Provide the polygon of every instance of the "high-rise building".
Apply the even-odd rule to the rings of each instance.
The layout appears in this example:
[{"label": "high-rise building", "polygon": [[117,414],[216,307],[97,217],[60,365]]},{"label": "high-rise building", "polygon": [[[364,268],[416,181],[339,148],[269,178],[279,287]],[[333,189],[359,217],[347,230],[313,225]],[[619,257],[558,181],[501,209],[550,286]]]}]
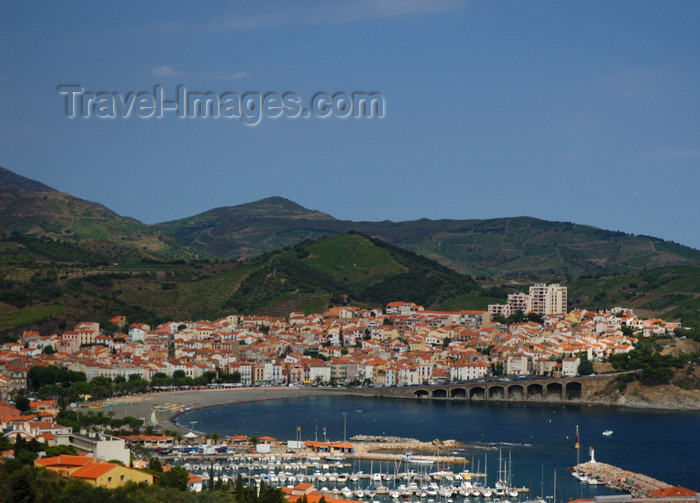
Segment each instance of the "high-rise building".
[{"label": "high-rise building", "polygon": [[532,303],[531,307],[533,311],[544,315],[561,314],[566,314],[567,310],[567,288],[563,287],[558,284],[535,284],[529,288],[529,296]]},{"label": "high-rise building", "polygon": [[563,287],[558,284],[535,284],[529,288],[529,294],[521,293],[509,294],[507,304],[503,305],[497,304],[492,304],[488,306],[488,312],[493,315],[497,315],[508,316],[518,311],[525,313],[533,312],[545,315],[567,314],[567,287]]}]

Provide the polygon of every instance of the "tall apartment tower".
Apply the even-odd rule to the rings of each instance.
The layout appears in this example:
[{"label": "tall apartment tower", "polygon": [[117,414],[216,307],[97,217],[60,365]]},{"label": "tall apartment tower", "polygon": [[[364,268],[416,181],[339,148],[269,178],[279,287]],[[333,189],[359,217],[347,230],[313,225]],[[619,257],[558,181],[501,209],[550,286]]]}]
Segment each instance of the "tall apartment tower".
[{"label": "tall apartment tower", "polygon": [[529,288],[529,295],[531,299],[532,307],[532,311],[546,315],[559,314],[567,314],[567,287],[563,287],[558,284],[535,284]]}]

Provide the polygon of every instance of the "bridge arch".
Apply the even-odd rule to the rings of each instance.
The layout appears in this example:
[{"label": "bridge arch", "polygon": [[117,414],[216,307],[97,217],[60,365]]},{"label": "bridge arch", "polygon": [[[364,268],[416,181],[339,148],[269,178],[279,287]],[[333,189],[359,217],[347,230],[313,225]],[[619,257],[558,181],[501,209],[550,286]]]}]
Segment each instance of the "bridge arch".
[{"label": "bridge arch", "polygon": [[434,390],[433,389],[432,396],[434,398],[447,398],[448,394],[447,390],[443,388],[438,388]]},{"label": "bridge arch", "polygon": [[425,398],[430,396],[429,392],[427,390],[423,389],[419,389],[415,391],[414,391],[413,395],[418,398]]},{"label": "bridge arch", "polygon": [[451,391],[451,397],[454,398],[462,399],[466,399],[467,395],[467,390],[464,388],[457,387],[459,388],[453,388]]},{"label": "bridge arch", "polygon": [[487,391],[489,399],[501,400],[505,398],[505,390],[504,386],[500,385],[496,385],[489,387]]},{"label": "bridge arch", "polygon": [[561,400],[562,396],[563,388],[563,384],[556,382],[552,383],[548,383],[545,388],[546,392],[546,399],[550,400],[554,399],[557,400]]},{"label": "bridge arch", "polygon": [[485,387],[481,386],[474,386],[476,387],[472,387],[469,391],[469,399],[472,400],[485,400],[486,398],[486,391]]},{"label": "bridge arch", "polygon": [[582,396],[582,383],[577,381],[571,381],[566,384],[565,387],[566,398],[570,400],[580,399]]},{"label": "bridge arch", "polygon": [[525,389],[523,385],[518,384],[514,384],[507,387],[507,398],[514,400],[522,400],[526,398]]},{"label": "bridge arch", "polygon": [[527,386],[527,399],[541,400],[543,398],[543,394],[544,390],[542,384],[535,383]]}]

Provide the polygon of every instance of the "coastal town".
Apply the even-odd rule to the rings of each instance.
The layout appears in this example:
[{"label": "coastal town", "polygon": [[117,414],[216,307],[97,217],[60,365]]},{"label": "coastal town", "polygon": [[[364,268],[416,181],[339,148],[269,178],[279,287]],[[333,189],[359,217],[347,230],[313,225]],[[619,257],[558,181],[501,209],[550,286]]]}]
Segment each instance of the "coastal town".
[{"label": "coastal town", "polygon": [[[27,387],[27,375],[30,367],[52,365],[83,373],[89,382],[98,377],[114,380],[139,378],[151,381],[154,376],[197,378],[214,373],[214,382],[219,375],[235,376],[235,383],[244,386],[284,385],[288,384],[402,386],[482,379],[491,375],[517,376],[576,376],[584,359],[590,362],[633,350],[637,335],[645,337],[673,335],[680,325],[660,319],[641,319],[632,310],[619,307],[600,312],[582,309],[566,312],[566,288],[555,285],[535,285],[529,294],[510,294],[507,304],[490,306],[488,311],[464,310],[456,312],[432,311],[410,302],[390,302],[383,310],[342,306],[311,314],[292,312],[287,319],[233,314],[217,320],[177,320],[153,326],[116,315],[110,321],[111,333],[94,321],[82,322],[58,335],[26,330],[15,342],[5,343],[0,349],[0,393],[4,396]],[[518,312],[531,314],[530,319],[508,324],[502,323],[503,318]]]},{"label": "coastal town", "polygon": [[[292,387],[299,388],[360,386],[381,387],[478,381],[491,378],[570,377],[592,373],[592,363],[632,350],[639,337],[676,336],[682,328],[678,323],[638,317],[632,310],[619,307],[604,311],[567,310],[566,288],[558,285],[533,284],[528,293],[511,294],[506,304],[489,306],[489,310],[431,311],[411,302],[393,301],[380,310],[338,305],[318,314],[290,313],[288,318],[234,315],[211,321],[178,320],[152,326],[116,314],[106,327],[94,321],[81,322],[57,335],[26,331],[14,342],[3,343],[0,353],[0,382],[4,399],[10,401],[26,394],[35,367],[55,367],[84,376],[87,382],[123,383],[138,380],[151,382],[151,392],[195,393],[203,388],[213,392],[236,388]],[[279,441],[271,437],[230,436],[217,443],[191,431],[186,435],[154,434],[155,418],[129,435],[112,436],[103,432],[75,431],[56,420],[59,409],[57,397],[34,397],[24,412],[7,403],[0,404],[0,419],[6,438],[13,442],[38,442],[49,447],[70,446],[83,454],[38,458],[34,464],[112,488],[130,481],[154,483],[154,476],[135,469],[148,466],[147,458],[134,459],[134,450],[177,456],[169,459],[189,470],[188,488],[201,491],[209,476],[203,463],[197,471],[181,457],[192,453],[224,459],[242,451],[248,457],[270,456],[340,460],[355,457],[359,451],[365,459],[434,463],[459,463],[462,458],[399,455],[409,449],[420,452],[425,445],[394,445],[394,453],[386,453],[386,445],[369,448],[362,442]],[[330,501],[352,498],[353,494],[319,493],[311,478],[311,485],[302,483],[285,490],[289,501],[320,494]],[[171,417],[188,409],[190,404],[173,397],[172,402],[152,399],[152,416],[165,412]],[[83,394],[70,408],[91,410],[130,402],[123,397],[97,403],[90,394]],[[483,489],[471,489],[479,474],[456,476],[467,496]],[[391,499],[406,496],[399,491],[392,492]]]}]

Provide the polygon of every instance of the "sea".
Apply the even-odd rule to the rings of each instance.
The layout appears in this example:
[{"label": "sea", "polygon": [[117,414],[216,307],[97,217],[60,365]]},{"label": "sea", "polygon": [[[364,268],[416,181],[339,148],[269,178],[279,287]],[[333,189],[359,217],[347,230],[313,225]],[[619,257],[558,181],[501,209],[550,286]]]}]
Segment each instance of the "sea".
[{"label": "sea", "polygon": [[[669,483],[700,491],[700,413],[616,408],[586,405],[485,402],[421,401],[403,399],[313,396],[232,404],[189,411],[179,416],[177,422],[182,427],[200,432],[224,435],[271,436],[279,440],[295,440],[299,432],[303,440],[340,441],[358,435],[379,435],[415,438],[424,441],[454,439],[464,444],[463,449],[441,453],[462,456],[466,465],[453,469],[487,474],[491,487],[499,477],[499,467],[509,466],[513,486],[530,488],[530,493],[522,495],[521,500],[542,496],[551,502],[556,490],[556,501],[587,498],[617,493],[601,485],[595,486],[581,483],[572,476],[569,468],[590,459],[590,447],[594,448],[594,459]],[[577,425],[579,430],[580,450],[574,448]],[[393,471],[394,467],[375,466],[374,470]],[[602,435],[605,430],[612,430],[612,435]],[[369,472],[370,466],[365,462],[364,471]]]}]

